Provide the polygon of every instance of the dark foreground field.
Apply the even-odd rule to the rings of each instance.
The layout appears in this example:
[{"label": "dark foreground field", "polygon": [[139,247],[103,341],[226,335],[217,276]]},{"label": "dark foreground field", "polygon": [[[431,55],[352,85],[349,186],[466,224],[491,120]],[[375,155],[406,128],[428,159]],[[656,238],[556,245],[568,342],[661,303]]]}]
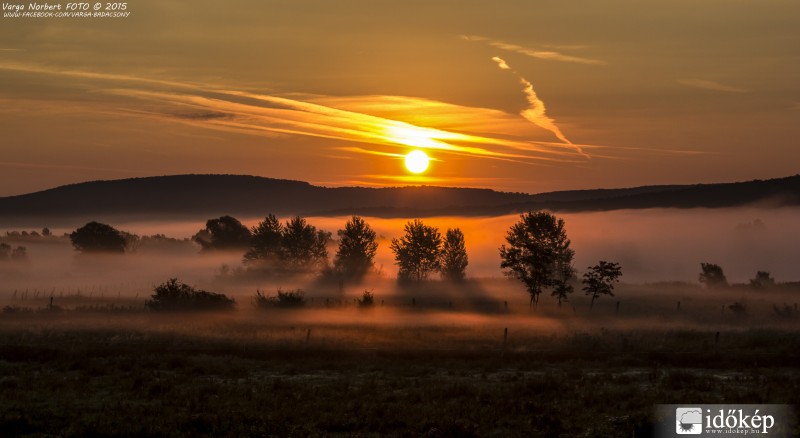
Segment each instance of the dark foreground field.
[{"label": "dark foreground field", "polygon": [[529,316],[512,322],[507,343],[502,342],[506,321],[464,318],[431,324],[438,316],[429,314],[422,323],[407,319],[397,326],[388,321],[396,316],[376,314],[365,323],[295,323],[261,315],[248,316],[78,315],[10,315],[0,319],[0,436],[430,436],[649,437],[658,403],[800,403],[800,336],[794,327],[736,329],[704,330],[665,327],[646,329],[617,326],[544,324]]}]

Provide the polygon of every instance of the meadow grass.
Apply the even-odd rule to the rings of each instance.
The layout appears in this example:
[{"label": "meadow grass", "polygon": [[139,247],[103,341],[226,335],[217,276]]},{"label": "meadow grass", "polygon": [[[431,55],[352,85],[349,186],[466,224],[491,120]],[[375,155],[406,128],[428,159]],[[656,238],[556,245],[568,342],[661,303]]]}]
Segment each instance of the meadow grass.
[{"label": "meadow grass", "polygon": [[[389,312],[334,309],[257,311],[219,314],[171,314],[101,312],[25,313],[0,317],[0,430],[4,436],[440,436],[642,437],[650,435],[656,403],[781,403],[800,404],[800,338],[795,327],[725,327],[708,329],[678,325],[655,327],[599,320],[546,323],[543,316],[507,317],[416,312]],[[506,326],[510,334],[505,348],[501,337]]]}]

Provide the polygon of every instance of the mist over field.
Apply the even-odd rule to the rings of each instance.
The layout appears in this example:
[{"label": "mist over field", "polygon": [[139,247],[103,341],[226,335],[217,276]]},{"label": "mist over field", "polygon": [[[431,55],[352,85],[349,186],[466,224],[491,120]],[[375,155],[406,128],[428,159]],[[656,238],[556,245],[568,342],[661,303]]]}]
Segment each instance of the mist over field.
[{"label": "mist over field", "polygon": [[[739,208],[734,209],[662,209],[556,214],[565,219],[567,233],[576,252],[575,265],[579,272],[600,260],[617,261],[623,266],[623,282],[687,281],[696,283],[701,261],[722,265],[730,282],[746,282],[758,270],[767,270],[779,281],[800,281],[800,247],[796,244],[800,239],[800,208],[771,209]],[[30,263],[12,278],[44,282],[77,284],[81,281],[100,283],[147,282],[170,276],[178,276],[193,281],[207,281],[223,263],[235,268],[241,264],[241,254],[213,252],[201,254],[199,245],[188,243],[157,248],[144,246],[121,257],[102,257],[98,259],[79,255],[65,240],[28,239],[16,240],[3,236],[0,241],[27,246]],[[438,227],[443,234],[447,228],[460,227],[465,234],[470,263],[467,269],[467,276],[483,278],[502,277],[498,250],[509,227],[518,220],[518,214],[496,217],[435,217],[422,219],[426,224]],[[143,221],[130,222],[118,217],[102,220],[118,229],[140,235],[162,234],[179,239],[189,238],[205,225],[205,220],[173,222]],[[394,277],[397,271],[389,245],[391,239],[400,236],[407,219],[387,219],[366,217],[367,221],[378,234],[379,244],[374,266],[385,276]],[[308,217],[308,223],[332,233],[335,240],[337,230],[343,227],[349,217]],[[72,231],[70,227],[51,227],[55,236]],[[252,226],[263,218],[240,218],[245,225]],[[335,254],[335,241],[329,249],[330,258]]]},{"label": "mist over field", "polygon": [[[314,276],[283,278],[239,277],[234,272],[242,266],[242,252],[210,251],[201,253],[199,245],[187,239],[205,226],[205,220],[172,222],[107,220],[115,228],[143,236],[163,234],[181,241],[141,244],[134,251],[121,255],[87,255],[76,252],[65,238],[3,237],[1,241],[27,246],[28,263],[2,266],[3,283],[0,287],[0,302],[9,303],[25,293],[41,300],[51,295],[58,297],[78,295],[95,300],[124,298],[139,306],[151,294],[154,286],[174,277],[198,287],[227,294],[236,299],[240,310],[252,310],[251,300],[257,289],[273,295],[277,289],[302,289],[313,305],[321,306],[325,299],[351,303],[366,289],[388,305],[406,307],[412,298],[431,308],[491,314],[497,312],[501,303],[507,302],[514,311],[527,310],[528,295],[521,283],[502,275],[498,250],[509,227],[518,220],[518,214],[496,217],[433,217],[424,219],[425,224],[437,226],[443,234],[448,228],[459,227],[464,231],[470,263],[466,271],[469,282],[457,286],[435,282],[411,291],[398,287],[395,279],[397,271],[389,245],[392,238],[401,236],[406,219],[365,218],[377,233],[379,245],[375,261],[376,273],[367,277],[362,284],[347,284],[341,289],[335,284],[321,282]],[[701,261],[721,265],[730,283],[746,283],[759,271],[769,271],[778,282],[800,281],[800,246],[796,245],[800,238],[800,209],[789,208],[777,209],[740,208],[691,210],[660,209],[561,214],[576,254],[574,263],[579,273],[600,260],[616,261],[622,265],[623,274],[616,298],[604,298],[597,303],[600,308],[636,297],[639,303],[657,314],[659,306],[672,307],[675,301],[699,296],[710,298],[715,309],[741,298],[700,288],[698,277]],[[334,234],[347,221],[348,217],[309,217],[308,223]],[[588,300],[577,284],[568,304],[579,309],[588,306]],[[639,284],[679,282],[683,285],[642,290]],[[792,302],[792,297],[762,302],[764,312],[769,312],[771,303]],[[239,218],[247,226],[254,226],[261,218]],[[542,300],[544,307],[555,306],[555,301],[546,295]],[[59,236],[72,229],[53,227],[54,235]],[[329,246],[329,258],[333,259],[336,249],[335,241]]]},{"label": "mist over field", "polygon": [[[309,437],[316,431],[367,430],[397,437],[445,430],[440,436],[483,436],[475,430],[495,431],[498,417],[508,424],[506,431],[546,430],[537,436],[574,436],[585,430],[595,430],[594,436],[647,436],[652,426],[666,420],[653,416],[651,407],[659,403],[797,403],[797,371],[800,238],[800,209],[633,210],[563,215],[579,273],[603,259],[622,264],[622,283],[592,304],[579,284],[561,307],[546,289],[535,311],[529,307],[529,294],[520,281],[502,276],[498,248],[518,215],[494,217],[434,217],[422,219],[443,233],[452,226],[463,229],[470,262],[465,283],[433,281],[401,288],[389,243],[402,234],[406,219],[364,218],[379,235],[375,271],[358,284],[338,284],[315,275],[265,278],[242,271],[242,251],[204,251],[188,238],[205,226],[205,219],[194,221],[131,221],[97,218],[118,229],[143,236],[162,234],[175,239],[142,240],[133,251],[116,255],[78,254],[63,234],[84,224],[51,227],[55,237],[4,236],[0,241],[27,247],[28,262],[0,264],[0,377],[5,399],[0,396],[0,423],[6,431],[77,430],[76,435],[119,434],[121,424],[136,437],[160,430],[180,430],[203,436],[297,435],[294,424]],[[235,311],[157,311],[144,305],[157,286],[174,277],[201,290],[222,293],[236,300]],[[273,297],[279,289],[305,291],[303,309],[255,306],[257,289]],[[701,261],[722,265],[731,287],[707,288],[698,282]],[[349,217],[309,217],[309,224],[336,234]],[[772,273],[780,285],[759,290],[746,284],[760,270]],[[365,290],[373,293],[375,304],[366,308],[357,304]],[[134,417],[162,419],[135,423],[123,420]],[[239,218],[249,227],[263,218]],[[570,422],[552,423],[567,412]],[[362,423],[339,426],[357,416]],[[335,254],[336,242],[330,243],[329,259]],[[95,418],[119,418],[98,424]]]}]

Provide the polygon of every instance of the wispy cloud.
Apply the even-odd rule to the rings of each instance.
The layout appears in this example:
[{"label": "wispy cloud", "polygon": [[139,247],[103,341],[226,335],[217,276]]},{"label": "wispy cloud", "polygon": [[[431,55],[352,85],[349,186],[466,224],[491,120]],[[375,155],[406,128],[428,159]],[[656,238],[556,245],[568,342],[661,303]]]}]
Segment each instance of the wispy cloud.
[{"label": "wispy cloud", "polygon": [[530,106],[520,113],[524,118],[538,126],[553,133],[558,139],[570,146],[578,153],[588,158],[589,156],[583,151],[581,147],[573,144],[563,133],[552,118],[547,116],[544,102],[539,98],[530,82],[520,75],[512,70],[510,66],[501,58],[493,56],[492,60],[497,63],[499,68],[510,71],[516,75],[523,86],[523,91]]},{"label": "wispy cloud", "polygon": [[[48,66],[18,64],[0,61],[0,69],[58,76],[63,87],[93,94],[92,102],[37,99],[4,99],[0,112],[19,111],[91,111],[98,113],[153,119],[163,123],[175,123],[223,132],[270,138],[293,136],[313,137],[330,141],[307,143],[318,154],[332,153],[340,158],[369,154],[397,159],[414,147],[437,152],[431,157],[441,160],[457,157],[519,163],[535,166],[580,165],[586,162],[585,145],[573,144],[546,113],[544,104],[528,81],[517,74],[500,58],[496,58],[497,65],[518,76],[529,105],[519,116],[495,109],[459,105],[417,97],[373,95],[355,96],[327,96],[292,93],[280,95],[239,90],[219,84],[203,85],[162,78],[157,78],[63,69]],[[628,151],[603,145],[601,156],[628,156]],[[544,141],[543,132],[551,133],[562,142]]]},{"label": "wispy cloud", "polygon": [[390,157],[400,159],[404,158],[405,156],[404,154],[398,153],[385,152],[372,150],[359,147],[337,147],[336,150],[347,152],[352,152],[360,154],[376,155]]},{"label": "wispy cloud", "polygon": [[682,79],[677,81],[679,84],[702,89],[725,92],[742,93],[752,91],[747,89],[723,84],[715,81],[696,79]]},{"label": "wispy cloud", "polygon": [[[470,134],[416,125],[406,122],[332,107],[312,102],[233,90],[207,90],[212,97],[198,94],[129,89],[106,89],[106,93],[157,102],[163,105],[184,108],[167,110],[169,115],[184,122],[216,129],[231,130],[252,134],[275,134],[298,135],[354,142],[370,145],[371,150],[381,152],[388,148],[399,148],[405,151],[410,147],[437,150],[447,153],[499,160],[515,161],[532,164],[543,161],[574,162],[575,158],[563,157],[565,152],[549,145],[540,145],[535,142]],[[365,100],[381,102],[382,96],[366,96]],[[177,114],[190,114],[193,116],[174,116]],[[463,107],[458,111],[470,111]]]},{"label": "wispy cloud", "polygon": [[[566,54],[553,50],[537,50],[499,40],[489,38],[481,36],[462,36],[463,39],[470,41],[478,41],[483,42],[493,47],[535,58],[555,61],[594,65],[602,65],[606,64],[604,61],[596,59],[575,56]],[[560,48],[566,50],[575,50],[585,48],[585,46],[568,46],[548,45],[547,48]]]}]

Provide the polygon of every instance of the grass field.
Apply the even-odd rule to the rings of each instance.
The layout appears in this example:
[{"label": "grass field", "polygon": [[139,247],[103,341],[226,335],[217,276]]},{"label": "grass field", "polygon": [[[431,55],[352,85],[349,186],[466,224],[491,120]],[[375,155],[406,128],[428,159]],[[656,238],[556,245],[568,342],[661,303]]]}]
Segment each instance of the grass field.
[{"label": "grass field", "polygon": [[0,315],[0,430],[3,436],[444,436],[647,437],[655,420],[653,406],[662,403],[800,403],[800,340],[796,318],[779,324],[716,322],[697,327],[694,319],[664,318],[660,324],[647,323],[642,317],[537,315],[528,313],[491,315],[418,309],[310,309],[260,312],[250,309],[218,314],[158,315],[142,311],[121,312],[109,310],[17,313]]}]

